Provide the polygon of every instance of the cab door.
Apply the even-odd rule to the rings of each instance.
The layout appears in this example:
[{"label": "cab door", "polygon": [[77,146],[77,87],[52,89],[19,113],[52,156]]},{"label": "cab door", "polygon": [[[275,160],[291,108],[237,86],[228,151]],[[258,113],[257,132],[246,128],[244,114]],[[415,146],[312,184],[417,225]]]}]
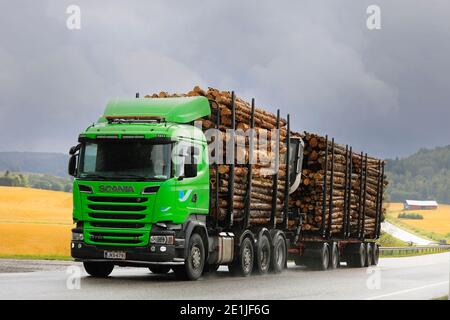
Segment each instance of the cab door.
[{"label": "cab door", "polygon": [[199,195],[199,183],[198,170],[201,146],[194,144],[189,145],[178,145],[176,150],[175,173],[176,180],[175,187],[175,199],[176,213],[180,220],[183,221],[191,214],[197,213],[197,206]]}]

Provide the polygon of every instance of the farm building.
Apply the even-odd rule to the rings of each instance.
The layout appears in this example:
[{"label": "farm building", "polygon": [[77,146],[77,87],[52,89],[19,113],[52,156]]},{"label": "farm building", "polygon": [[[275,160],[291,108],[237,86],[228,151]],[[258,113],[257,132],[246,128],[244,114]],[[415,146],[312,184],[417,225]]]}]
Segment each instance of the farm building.
[{"label": "farm building", "polygon": [[438,208],[438,203],[435,201],[427,201],[409,200],[405,200],[404,205],[404,210],[433,210]]}]

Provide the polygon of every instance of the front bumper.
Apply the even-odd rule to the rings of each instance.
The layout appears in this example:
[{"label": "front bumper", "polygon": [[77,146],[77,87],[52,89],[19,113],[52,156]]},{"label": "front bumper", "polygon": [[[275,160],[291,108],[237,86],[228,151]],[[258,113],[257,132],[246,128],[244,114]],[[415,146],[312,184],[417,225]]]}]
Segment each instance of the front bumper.
[{"label": "front bumper", "polygon": [[[111,262],[116,265],[126,266],[159,265],[175,265],[184,264],[184,248],[173,245],[165,245],[153,244],[143,247],[113,247],[99,246],[86,244],[81,241],[71,241],[71,256],[77,261],[89,261],[93,262],[98,261],[106,261]],[[105,251],[118,251],[126,253],[126,259],[107,259],[105,255]],[[161,250],[162,246],[166,249]]]}]

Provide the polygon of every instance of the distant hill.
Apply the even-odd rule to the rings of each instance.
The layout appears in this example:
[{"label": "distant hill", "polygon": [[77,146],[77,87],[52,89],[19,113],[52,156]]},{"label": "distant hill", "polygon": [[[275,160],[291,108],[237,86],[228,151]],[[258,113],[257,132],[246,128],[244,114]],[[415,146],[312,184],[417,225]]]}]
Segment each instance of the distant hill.
[{"label": "distant hill", "polygon": [[42,174],[46,174],[63,177],[68,177],[67,172],[67,165],[69,156],[61,153],[30,152],[0,152],[0,171],[25,172]]},{"label": "distant hill", "polygon": [[409,199],[432,200],[436,200],[442,203],[450,203],[450,146],[431,149],[421,149],[416,153],[408,157],[400,159],[387,159],[387,164],[386,168],[389,181],[389,185],[387,190],[390,201],[399,202]]}]

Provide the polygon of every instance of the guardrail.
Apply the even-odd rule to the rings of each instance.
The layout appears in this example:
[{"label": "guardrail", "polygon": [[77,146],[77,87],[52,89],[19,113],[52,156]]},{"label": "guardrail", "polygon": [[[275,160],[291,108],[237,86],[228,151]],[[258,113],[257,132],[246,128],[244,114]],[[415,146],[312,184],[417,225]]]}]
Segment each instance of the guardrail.
[{"label": "guardrail", "polygon": [[417,246],[395,247],[380,247],[380,256],[393,256],[400,255],[417,254],[438,253],[443,252],[450,251],[450,245],[428,245],[424,246]]}]

